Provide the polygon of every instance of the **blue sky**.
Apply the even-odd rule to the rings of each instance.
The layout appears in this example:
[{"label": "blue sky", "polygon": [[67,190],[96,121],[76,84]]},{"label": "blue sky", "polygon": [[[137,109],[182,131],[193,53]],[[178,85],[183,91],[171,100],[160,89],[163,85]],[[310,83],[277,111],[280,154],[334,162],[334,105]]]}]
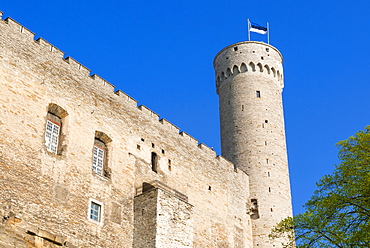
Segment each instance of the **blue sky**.
[{"label": "blue sky", "polygon": [[[332,171],[338,161],[335,143],[346,138],[370,123],[370,61],[370,20],[369,16],[370,2],[365,0],[351,1],[272,1],[268,0],[250,1],[195,0],[159,1],[140,0],[112,1],[79,0],[47,1],[13,1],[2,1],[0,8],[5,18],[9,16],[48,41],[120,89],[151,109],[200,141],[220,152],[218,104],[212,63],[215,55],[225,46],[247,39],[246,18],[260,24],[270,23],[270,43],[279,49],[284,56],[285,86],[283,95],[294,212],[303,212],[302,206],[309,198],[316,187],[315,182]],[[252,40],[267,41],[265,36],[254,34]]]}]

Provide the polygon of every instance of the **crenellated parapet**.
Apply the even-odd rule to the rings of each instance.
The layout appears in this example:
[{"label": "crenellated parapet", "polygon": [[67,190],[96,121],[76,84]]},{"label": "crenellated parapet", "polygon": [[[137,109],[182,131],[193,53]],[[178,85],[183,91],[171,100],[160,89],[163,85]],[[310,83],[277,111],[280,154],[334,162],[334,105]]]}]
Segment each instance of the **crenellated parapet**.
[{"label": "crenellated parapet", "polygon": [[269,80],[279,83],[283,88],[282,57],[279,51],[272,46],[261,42],[251,41],[246,41],[244,42],[240,42],[227,47],[219,52],[216,56],[214,61],[214,65],[216,72],[216,88],[218,93],[219,87],[240,74],[250,77],[256,76],[259,77],[264,77]]},{"label": "crenellated parapet", "polygon": [[[67,68],[67,73],[65,77],[75,78],[84,83],[82,85],[93,88],[100,99],[113,99],[116,103],[117,108],[126,108],[135,111],[135,115],[139,115],[141,119],[149,120],[155,127],[163,131],[164,133],[173,135],[180,143],[194,150],[199,149],[199,152],[208,156],[210,160],[214,159],[215,164],[220,164],[220,156],[216,157],[216,153],[212,148],[207,146],[185,132],[144,105],[138,105],[138,101],[128,95],[100,76],[91,72],[91,70],[70,56],[66,56],[64,52],[43,38],[39,37],[35,39],[35,34],[28,29],[9,17],[2,19],[2,13],[0,13],[0,29],[8,29],[6,34],[25,46],[34,47],[33,51],[37,51],[41,62],[45,56],[44,61],[53,60],[53,66],[57,68]],[[242,73],[252,71],[247,64],[240,63],[231,68],[226,67],[219,81],[221,82],[230,77],[234,76],[238,73]],[[275,73],[278,73],[278,69],[272,68],[267,70],[270,70],[272,78]],[[234,165],[223,158],[222,161],[225,160],[229,168],[233,169]],[[257,63],[254,67],[258,67]]]},{"label": "crenellated parapet", "polygon": [[231,78],[239,74],[240,73],[244,73],[248,72],[253,73],[255,72],[260,73],[264,73],[267,75],[265,76],[270,76],[276,78],[276,76],[278,81],[282,80],[282,75],[281,75],[279,70],[277,70],[273,67],[270,68],[268,64],[263,64],[259,61],[256,65],[254,62],[251,61],[247,64],[243,62],[239,65],[233,65],[232,70],[229,66],[226,71],[221,71],[220,75],[217,75],[217,82],[216,80],[217,85],[219,85],[223,82],[229,78]]}]

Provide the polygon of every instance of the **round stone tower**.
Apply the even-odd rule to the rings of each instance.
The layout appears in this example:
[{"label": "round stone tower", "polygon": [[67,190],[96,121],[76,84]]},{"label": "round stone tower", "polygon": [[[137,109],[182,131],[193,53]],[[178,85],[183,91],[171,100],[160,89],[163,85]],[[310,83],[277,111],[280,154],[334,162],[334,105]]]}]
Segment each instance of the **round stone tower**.
[{"label": "round stone tower", "polygon": [[271,230],[280,220],[292,215],[292,209],[286,147],[282,101],[283,77],[282,57],[280,53],[275,47],[261,42],[251,41],[245,41],[228,46],[217,54],[214,61],[214,66],[216,73],[216,86],[219,97],[221,132],[222,155],[249,175],[250,200],[247,211],[251,218],[254,247],[281,247],[280,241],[271,241],[268,236]]}]

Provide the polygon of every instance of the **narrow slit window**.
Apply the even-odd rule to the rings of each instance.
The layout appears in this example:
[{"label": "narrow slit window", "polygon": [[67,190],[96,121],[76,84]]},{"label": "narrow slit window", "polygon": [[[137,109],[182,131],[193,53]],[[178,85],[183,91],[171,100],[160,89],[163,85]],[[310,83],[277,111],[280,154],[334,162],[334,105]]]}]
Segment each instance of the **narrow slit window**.
[{"label": "narrow slit window", "polygon": [[261,92],[260,91],[256,91],[256,96],[257,98],[261,98]]},{"label": "narrow slit window", "polygon": [[152,152],[151,155],[151,159],[152,171],[156,172],[157,174],[158,164],[158,157],[156,153],[154,152]]}]

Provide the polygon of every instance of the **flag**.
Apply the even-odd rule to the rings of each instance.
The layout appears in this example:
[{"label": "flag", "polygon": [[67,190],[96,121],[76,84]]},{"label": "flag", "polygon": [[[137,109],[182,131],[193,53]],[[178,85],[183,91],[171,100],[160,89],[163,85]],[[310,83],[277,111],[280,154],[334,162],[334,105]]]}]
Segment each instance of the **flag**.
[{"label": "flag", "polygon": [[261,34],[266,34],[268,30],[267,28],[259,25],[255,23],[250,22],[249,25],[249,31],[254,32]]}]

